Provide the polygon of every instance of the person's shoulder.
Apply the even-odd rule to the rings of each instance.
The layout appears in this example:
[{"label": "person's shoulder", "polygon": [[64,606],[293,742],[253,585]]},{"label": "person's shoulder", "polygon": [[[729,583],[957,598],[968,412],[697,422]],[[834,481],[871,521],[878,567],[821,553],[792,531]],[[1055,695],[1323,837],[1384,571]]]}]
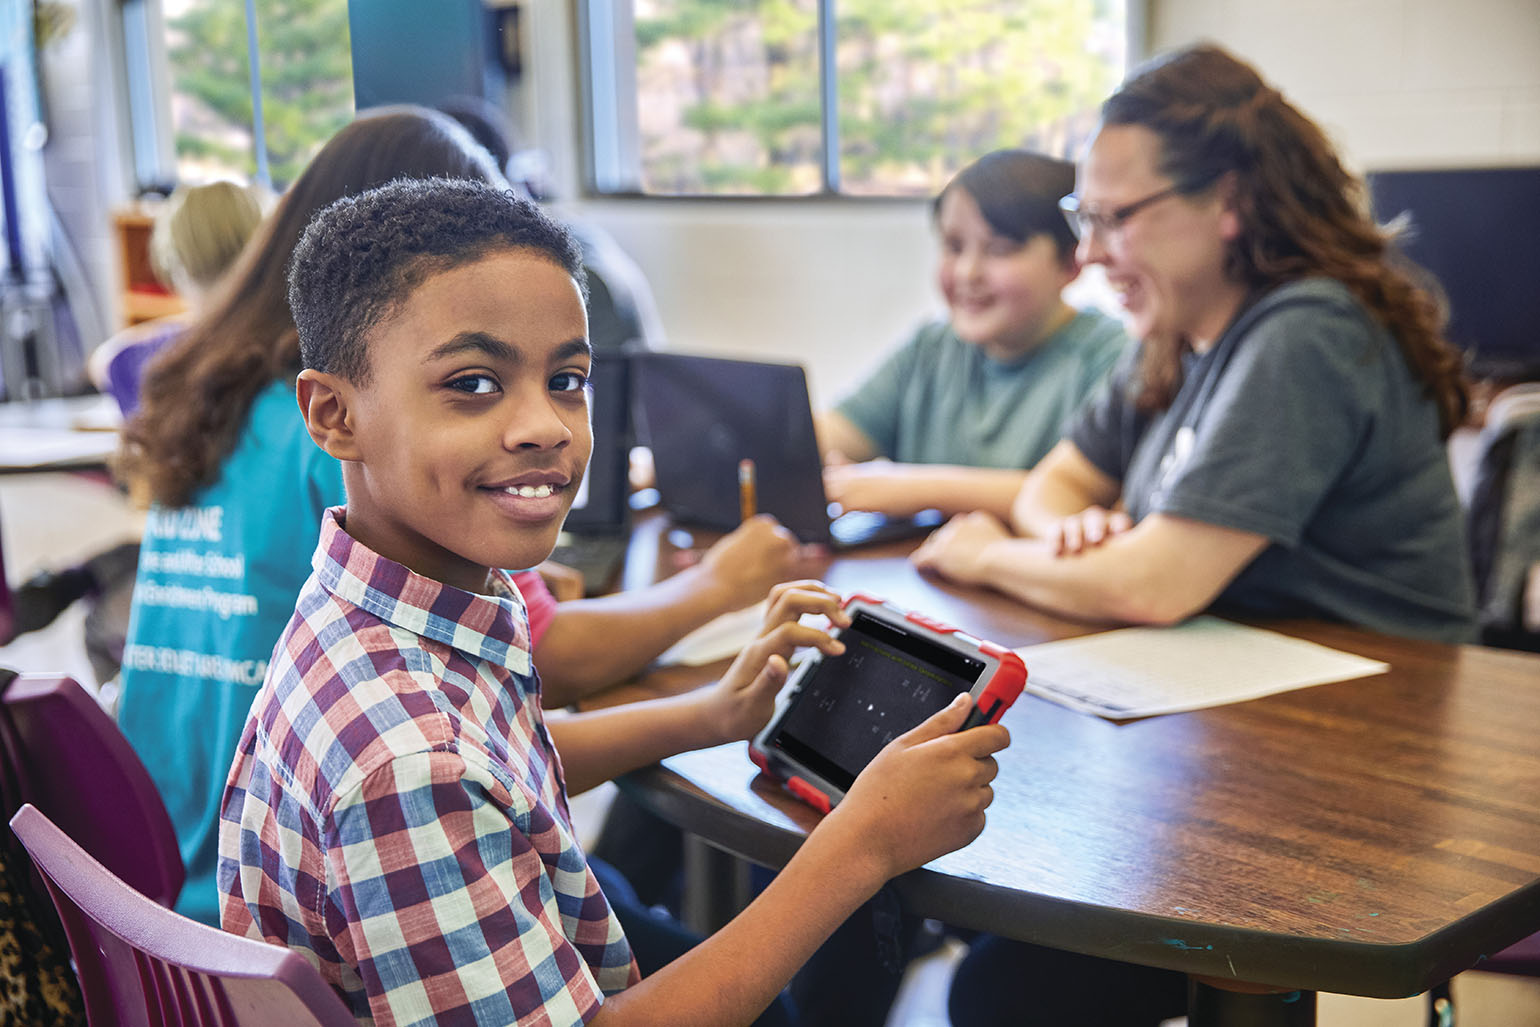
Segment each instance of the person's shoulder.
[{"label": "person's shoulder", "polygon": [[1130,339],[1122,321],[1095,307],[1079,308],[1066,327],[1066,334],[1073,340],[1076,347],[1104,357],[1109,361],[1114,360],[1128,348]]},{"label": "person's shoulder", "polygon": [[285,709],[305,709],[312,724],[306,748],[327,747],[345,737],[345,748],[361,771],[399,755],[451,745],[457,731],[439,698],[445,664],[427,641],[328,591],[313,575],[300,593],[295,612],[278,645],[272,672],[274,701]]},{"label": "person's shoulder", "polygon": [[1284,283],[1272,288],[1257,299],[1243,317],[1257,324],[1283,319],[1295,322],[1307,319],[1351,322],[1366,332],[1373,331],[1374,321],[1358,298],[1341,281],[1324,277],[1310,277]]}]

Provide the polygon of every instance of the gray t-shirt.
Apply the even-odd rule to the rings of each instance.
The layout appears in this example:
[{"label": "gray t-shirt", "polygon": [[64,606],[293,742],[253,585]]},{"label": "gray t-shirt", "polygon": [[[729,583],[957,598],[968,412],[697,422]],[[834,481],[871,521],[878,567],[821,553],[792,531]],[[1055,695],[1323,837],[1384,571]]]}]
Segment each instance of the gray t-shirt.
[{"label": "gray t-shirt", "polygon": [[960,340],[945,320],[925,325],[835,409],[874,443],[878,453],[896,461],[1016,469],[1030,468],[1060,440],[1083,401],[1105,377],[1129,342],[1120,322],[1098,311],[1082,311],[1018,362],[1002,363],[987,357],[979,347]]},{"label": "gray t-shirt", "polygon": [[1159,512],[1266,536],[1272,543],[1221,593],[1214,607],[1243,615],[1322,617],[1393,634],[1446,641],[1470,641],[1474,633],[1473,590],[1462,520],[1433,403],[1410,372],[1398,345],[1339,282],[1313,278],[1277,287],[1251,304],[1208,353],[1187,358],[1181,387],[1169,409],[1149,417],[1135,411],[1137,351],[1130,353],[1087,407],[1068,436],[1093,465],[1121,482],[1123,502],[1134,520]]}]

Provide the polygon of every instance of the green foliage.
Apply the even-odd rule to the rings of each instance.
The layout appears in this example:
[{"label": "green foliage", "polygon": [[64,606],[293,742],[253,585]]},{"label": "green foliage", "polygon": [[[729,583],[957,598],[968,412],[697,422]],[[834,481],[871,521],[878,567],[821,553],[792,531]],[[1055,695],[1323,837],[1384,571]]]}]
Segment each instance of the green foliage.
[{"label": "green foliage", "polygon": [[[990,149],[1022,145],[1068,156],[1120,74],[1124,0],[838,0],[836,36],[838,135],[842,180],[849,191],[933,193],[962,165]],[[642,108],[679,111],[673,124],[650,118],[643,137],[643,179],[657,191],[745,193],[767,183],[796,191],[802,186],[796,167],[776,170],[778,163],[819,166],[820,95],[815,0],[657,0],[654,17],[637,19],[638,84]],[[681,54],[688,54],[688,79],[679,72]],[[744,152],[752,138],[757,160]]]},{"label": "green foliage", "polygon": [[[280,189],[293,180],[323,142],[351,119],[353,103],[347,0],[256,0],[265,140],[273,184]],[[230,127],[233,135],[251,135],[253,118],[244,5],[230,0],[208,0],[167,24],[175,90],[211,118]],[[177,134],[178,157],[228,159],[230,167],[251,175],[255,166],[254,154],[200,132]]]}]

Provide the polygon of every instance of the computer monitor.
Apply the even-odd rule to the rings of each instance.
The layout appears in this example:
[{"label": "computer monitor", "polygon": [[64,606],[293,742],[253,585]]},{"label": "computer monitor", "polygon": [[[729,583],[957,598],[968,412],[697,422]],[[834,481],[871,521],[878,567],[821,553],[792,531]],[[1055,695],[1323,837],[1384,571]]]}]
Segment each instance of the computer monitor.
[{"label": "computer monitor", "polygon": [[575,534],[620,535],[626,533],[629,518],[628,485],[629,454],[632,443],[631,418],[631,355],[624,351],[596,351],[590,373],[593,386],[591,408],[593,450],[584,483],[565,521],[564,529]]},{"label": "computer monitor", "polygon": [[1474,376],[1505,380],[1540,379],[1540,224],[1540,167],[1383,171],[1368,175],[1375,217],[1382,222],[1409,212],[1414,230],[1402,244],[1406,255],[1432,273],[1441,282],[1450,306],[1449,340],[1468,353]]}]

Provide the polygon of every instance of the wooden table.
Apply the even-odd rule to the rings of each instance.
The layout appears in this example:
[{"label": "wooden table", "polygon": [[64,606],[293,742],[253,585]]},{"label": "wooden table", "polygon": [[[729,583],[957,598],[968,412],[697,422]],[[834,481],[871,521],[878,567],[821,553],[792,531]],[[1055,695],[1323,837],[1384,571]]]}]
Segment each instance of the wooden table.
[{"label": "wooden table", "polygon": [[[1014,739],[1003,755],[988,827],[974,844],[899,879],[894,886],[916,914],[1043,945],[1181,971],[1220,989],[1283,993],[1293,1017],[1250,1022],[1313,1023],[1314,991],[1395,998],[1420,993],[1540,928],[1540,658],[1497,650],[1407,641],[1319,623],[1283,622],[1269,627],[1390,663],[1390,673],[1203,711],[1114,724],[1025,695],[1004,719]],[[776,868],[789,859],[819,816],[756,773],[741,744],[675,757],[623,780],[622,787],[665,818],[744,859]],[[913,571],[899,546],[835,559],[825,577],[835,589],[870,591],[1011,646],[1086,633],[1097,626],[1047,617],[992,593],[940,584]],[[710,674],[673,668],[641,680],[637,691],[675,691]]]}]

